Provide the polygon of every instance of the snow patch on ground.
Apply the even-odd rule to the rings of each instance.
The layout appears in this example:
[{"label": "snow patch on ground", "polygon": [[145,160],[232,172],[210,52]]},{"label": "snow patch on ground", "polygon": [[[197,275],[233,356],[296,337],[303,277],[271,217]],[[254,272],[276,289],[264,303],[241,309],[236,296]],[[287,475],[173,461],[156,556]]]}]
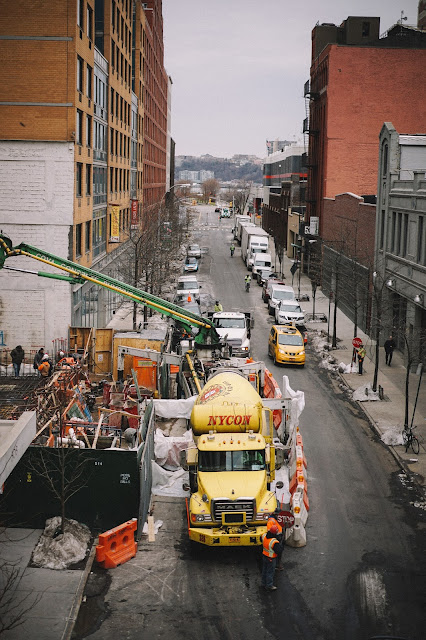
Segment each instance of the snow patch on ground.
[{"label": "snow patch on ground", "polygon": [[57,570],[65,569],[74,564],[83,560],[86,556],[91,535],[90,530],[87,526],[71,519],[65,521],[64,534],[55,535],[61,525],[61,518],[57,516],[46,521],[46,525],[38,543],[33,552],[32,559],[33,564],[40,567]]},{"label": "snow patch on ground", "polygon": [[401,427],[397,426],[388,426],[382,434],[381,439],[385,444],[390,446],[403,445],[403,439],[402,434]]},{"label": "snow patch on ground", "polygon": [[355,390],[354,391],[352,396],[353,400],[361,402],[370,401],[375,401],[380,400],[379,396],[378,391],[373,391],[371,383],[367,383],[362,385]]}]

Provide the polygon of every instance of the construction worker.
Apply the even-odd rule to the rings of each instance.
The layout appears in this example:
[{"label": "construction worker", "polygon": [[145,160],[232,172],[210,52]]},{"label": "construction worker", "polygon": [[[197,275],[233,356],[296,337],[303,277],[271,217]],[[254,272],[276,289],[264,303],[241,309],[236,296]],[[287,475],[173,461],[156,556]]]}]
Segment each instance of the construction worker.
[{"label": "construction worker", "polygon": [[358,349],[358,357],[359,375],[363,375],[363,363],[366,355],[366,351],[362,342]]},{"label": "construction worker", "polygon": [[251,281],[251,277],[250,274],[247,274],[245,277],[245,288],[246,292],[248,292],[250,288]]},{"label": "construction worker", "polygon": [[269,591],[275,591],[277,588],[273,583],[277,560],[278,552],[282,550],[282,545],[278,538],[279,534],[278,525],[273,524],[267,532],[262,537],[263,552],[262,559],[262,576],[261,583],[264,588]]},{"label": "construction worker", "polygon": [[42,377],[48,377],[51,373],[52,365],[50,361],[49,356],[46,352],[42,358],[40,365],[38,367],[39,372]]},{"label": "construction worker", "polygon": [[278,530],[277,538],[281,544],[281,551],[277,552],[277,556],[276,571],[283,571],[282,563],[283,543],[283,528],[275,517],[279,512],[279,508],[274,515],[270,516],[267,522],[267,530],[269,531],[272,526],[276,526]]},{"label": "construction worker", "polygon": [[231,257],[233,257],[235,250],[235,246],[233,242],[230,247],[230,251]]},{"label": "construction worker", "polygon": [[214,308],[214,312],[221,312],[223,311],[223,307],[220,302],[221,301],[217,300],[216,301]]}]

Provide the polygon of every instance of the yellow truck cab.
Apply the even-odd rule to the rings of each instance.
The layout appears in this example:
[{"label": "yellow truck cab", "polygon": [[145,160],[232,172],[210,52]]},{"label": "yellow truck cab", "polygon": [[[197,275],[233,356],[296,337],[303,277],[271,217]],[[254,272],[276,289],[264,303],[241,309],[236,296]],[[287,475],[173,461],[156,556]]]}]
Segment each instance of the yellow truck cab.
[{"label": "yellow truck cab", "polygon": [[253,546],[261,544],[261,535],[266,532],[266,522],[276,508],[275,494],[269,490],[271,481],[275,479],[275,453],[272,440],[272,412],[263,406],[261,397],[249,381],[238,372],[229,370],[212,376],[195,402],[191,416],[191,424],[196,448],[188,449],[187,456],[191,494],[188,507],[188,526],[190,539],[210,546]]}]

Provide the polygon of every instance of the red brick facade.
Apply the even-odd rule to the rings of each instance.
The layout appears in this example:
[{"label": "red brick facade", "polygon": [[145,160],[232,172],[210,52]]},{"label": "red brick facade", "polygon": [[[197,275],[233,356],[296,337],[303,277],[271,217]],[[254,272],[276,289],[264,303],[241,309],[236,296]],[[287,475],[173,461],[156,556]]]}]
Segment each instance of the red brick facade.
[{"label": "red brick facade", "polygon": [[334,248],[367,267],[371,268],[374,262],[374,249],[376,205],[365,203],[363,198],[351,193],[343,193],[332,199],[326,198],[323,202],[323,237],[324,243]]},{"label": "red brick facade", "polygon": [[419,70],[426,66],[426,49],[402,48],[389,48],[374,46],[349,46],[329,44],[311,64],[311,95],[309,159],[310,168],[308,182],[308,216],[320,216],[319,233],[323,235],[325,226],[323,198],[346,192],[358,194],[377,194],[378,138],[383,122],[391,121],[398,131],[409,133],[426,131],[426,85],[419,79]]}]

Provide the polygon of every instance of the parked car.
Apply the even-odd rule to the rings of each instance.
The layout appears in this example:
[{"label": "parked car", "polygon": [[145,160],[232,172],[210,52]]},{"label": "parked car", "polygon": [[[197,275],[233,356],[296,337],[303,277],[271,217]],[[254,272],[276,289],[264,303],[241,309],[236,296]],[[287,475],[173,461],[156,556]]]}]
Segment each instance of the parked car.
[{"label": "parked car", "polygon": [[275,315],[275,310],[279,305],[282,300],[295,301],[295,296],[293,288],[289,286],[285,285],[277,284],[273,284],[270,289],[270,292],[268,302],[268,311],[270,315]]},{"label": "parked car", "polygon": [[265,303],[267,303],[269,299],[270,295],[271,287],[275,284],[285,285],[285,281],[281,279],[272,277],[267,277],[269,278],[265,278],[265,280],[262,291],[262,298]]},{"label": "parked car", "polygon": [[196,276],[192,275],[188,275],[184,276],[180,276],[178,280],[176,292],[176,300],[183,299],[189,295],[193,298],[198,299],[200,295],[200,287],[197,280]]},{"label": "parked car", "polygon": [[279,304],[275,310],[275,322],[278,324],[299,323],[304,323],[305,319],[305,315],[298,302],[289,300],[281,300]]},{"label": "parked car", "polygon": [[184,271],[187,272],[194,272],[198,271],[199,265],[198,266],[198,261],[195,257],[187,256],[185,262],[184,267]]},{"label": "parked car", "polygon": [[275,364],[285,363],[298,365],[304,368],[305,360],[305,351],[304,338],[298,329],[293,326],[281,326],[273,325],[270,331],[268,342],[268,354],[273,360]]},{"label": "parked car", "polygon": [[278,278],[278,274],[272,271],[272,267],[262,267],[264,268],[259,268],[259,269],[256,275],[257,282],[259,286],[263,286],[265,282],[268,278]]},{"label": "parked car", "polygon": [[187,252],[187,256],[190,257],[194,257],[198,259],[201,258],[201,250],[199,245],[197,244],[190,244],[188,247]]},{"label": "parked car", "polygon": [[199,316],[201,316],[201,310],[200,305],[195,299],[190,296],[188,296],[192,299],[189,301],[184,298],[177,302],[178,306],[182,307],[182,309],[187,310]]}]

